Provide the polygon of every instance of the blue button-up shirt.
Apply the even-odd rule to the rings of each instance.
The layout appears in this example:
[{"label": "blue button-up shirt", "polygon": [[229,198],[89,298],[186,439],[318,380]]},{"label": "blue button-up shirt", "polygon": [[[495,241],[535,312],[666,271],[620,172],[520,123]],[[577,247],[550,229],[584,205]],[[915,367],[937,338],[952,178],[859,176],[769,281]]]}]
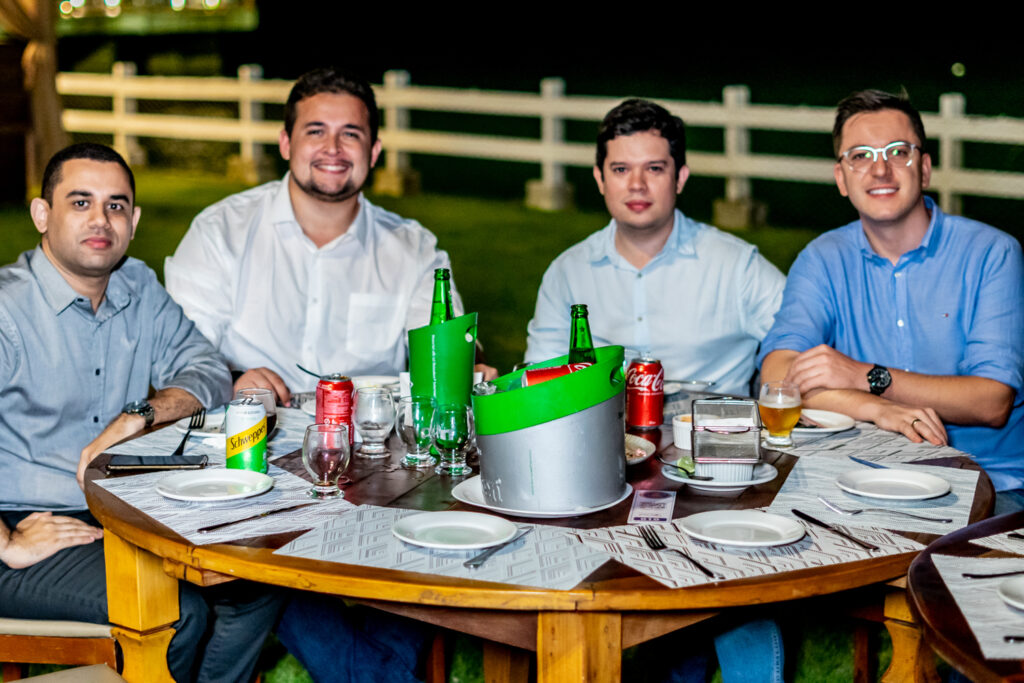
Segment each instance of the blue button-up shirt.
[{"label": "blue button-up shirt", "polygon": [[924,198],[932,219],[920,246],[902,255],[895,265],[873,251],[859,221],[821,235],[804,249],[789,272],[782,308],[763,346],[759,360],[775,349],[803,351],[824,343],[855,359],[922,374],[976,376],[1000,381],[1017,392],[1008,425],[1000,429],[978,426],[946,425],[952,446],[971,454],[985,468],[999,491],[1024,486],[1024,326],[1024,266],[1019,242],[989,225],[943,213],[930,198]]},{"label": "blue button-up shirt", "polygon": [[127,402],[146,398],[150,388],[179,387],[194,395],[208,408],[230,399],[230,372],[222,359],[160,286],[153,271],[136,259],[128,259],[111,275],[103,300],[95,314],[89,299],[73,291],[39,247],[21,255],[17,262],[0,269],[0,510],[84,510],[86,502],[75,478],[81,450],[104,430]]},{"label": "blue button-up shirt", "polygon": [[562,253],[546,271],[538,295],[535,315],[529,324],[526,360],[533,363],[568,353],[570,304],[588,304],[590,326],[595,345],[621,345],[627,348],[627,359],[644,352],[662,361],[668,379],[715,380],[715,390],[746,395],[754,369],[754,357],[759,343],[768,330],[781,301],[785,277],[750,244],[710,226],[691,220],[676,210],[673,230],[661,251],[641,269],[634,268],[615,248],[615,222]]}]

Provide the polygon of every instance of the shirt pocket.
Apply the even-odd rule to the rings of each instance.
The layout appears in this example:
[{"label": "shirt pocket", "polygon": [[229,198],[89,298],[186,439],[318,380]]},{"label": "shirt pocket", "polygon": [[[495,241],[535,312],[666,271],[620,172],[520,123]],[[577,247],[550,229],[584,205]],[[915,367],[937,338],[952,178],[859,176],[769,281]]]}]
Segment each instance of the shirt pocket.
[{"label": "shirt pocket", "polygon": [[402,330],[403,315],[400,310],[399,297],[387,294],[376,294],[354,293],[349,295],[346,343],[346,350],[350,353],[363,355],[388,351],[395,345]]}]

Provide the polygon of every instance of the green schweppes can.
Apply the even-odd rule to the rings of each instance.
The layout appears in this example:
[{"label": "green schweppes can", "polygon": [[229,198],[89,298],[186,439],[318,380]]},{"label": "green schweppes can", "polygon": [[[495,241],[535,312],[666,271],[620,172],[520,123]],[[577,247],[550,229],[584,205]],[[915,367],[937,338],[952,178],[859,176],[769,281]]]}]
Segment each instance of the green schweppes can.
[{"label": "green schweppes can", "polygon": [[226,468],[243,469],[266,473],[268,468],[266,452],[267,442],[267,424],[265,408],[260,401],[249,398],[232,400],[228,405],[225,424],[226,442]]}]

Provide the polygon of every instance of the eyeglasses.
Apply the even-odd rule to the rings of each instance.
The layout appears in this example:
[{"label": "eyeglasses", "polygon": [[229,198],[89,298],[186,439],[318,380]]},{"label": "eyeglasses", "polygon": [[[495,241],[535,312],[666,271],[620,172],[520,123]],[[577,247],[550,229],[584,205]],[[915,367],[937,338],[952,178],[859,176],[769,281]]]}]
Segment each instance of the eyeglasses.
[{"label": "eyeglasses", "polygon": [[885,163],[891,163],[897,165],[911,166],[913,154],[917,148],[915,144],[902,141],[894,141],[883,147],[877,148],[869,146],[860,146],[854,147],[842,153],[843,157],[854,172],[865,172],[876,163],[879,154]]}]

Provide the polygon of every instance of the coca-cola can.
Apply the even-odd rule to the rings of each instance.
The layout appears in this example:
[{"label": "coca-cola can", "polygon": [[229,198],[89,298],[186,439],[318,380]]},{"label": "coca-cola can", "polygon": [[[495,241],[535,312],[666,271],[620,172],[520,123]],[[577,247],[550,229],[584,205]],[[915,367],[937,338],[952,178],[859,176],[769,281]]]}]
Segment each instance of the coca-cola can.
[{"label": "coca-cola can", "polygon": [[354,433],[352,417],[352,396],[354,389],[353,383],[349,377],[339,374],[335,374],[321,377],[316,387],[316,406],[315,419],[317,423],[326,424],[339,424],[348,426],[349,441],[351,446],[354,439]]},{"label": "coca-cola can", "polygon": [[664,368],[659,360],[643,357],[632,359],[626,373],[626,397],[627,427],[643,430],[659,428],[663,422],[664,384]]},{"label": "coca-cola can", "polygon": [[540,368],[534,368],[525,370],[521,377],[521,386],[526,387],[531,386],[573,373],[591,366],[593,363],[585,362],[569,364]]}]

